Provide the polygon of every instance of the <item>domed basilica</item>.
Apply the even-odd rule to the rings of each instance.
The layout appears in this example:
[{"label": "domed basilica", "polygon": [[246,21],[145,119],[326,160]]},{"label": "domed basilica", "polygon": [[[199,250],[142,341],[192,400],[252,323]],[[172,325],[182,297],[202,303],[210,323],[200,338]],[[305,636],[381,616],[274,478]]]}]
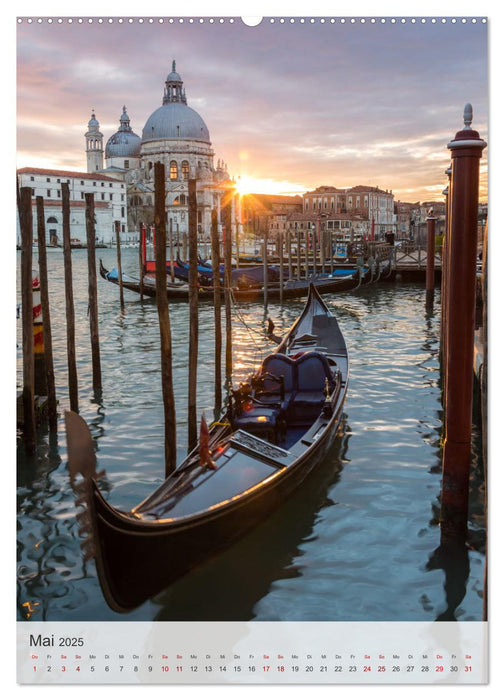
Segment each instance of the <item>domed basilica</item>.
[{"label": "domed basilica", "polygon": [[219,213],[221,199],[230,182],[225,164],[220,160],[214,165],[214,154],[207,126],[199,114],[188,106],[183,82],[173,61],[172,70],[166,78],[162,104],[147,119],[141,137],[134,133],[125,106],[120,117],[118,130],[108,140],[105,147],[105,169],[103,165],[103,135],[100,131],[100,126],[93,111],[86,135],[87,172],[98,172],[125,181],[127,185],[128,229],[138,231],[140,223],[152,223],[154,203],[154,162],[161,162],[165,164],[167,227],[177,237],[188,232],[188,178],[197,178],[198,222],[198,233],[209,235],[211,224],[211,212],[214,207]]}]

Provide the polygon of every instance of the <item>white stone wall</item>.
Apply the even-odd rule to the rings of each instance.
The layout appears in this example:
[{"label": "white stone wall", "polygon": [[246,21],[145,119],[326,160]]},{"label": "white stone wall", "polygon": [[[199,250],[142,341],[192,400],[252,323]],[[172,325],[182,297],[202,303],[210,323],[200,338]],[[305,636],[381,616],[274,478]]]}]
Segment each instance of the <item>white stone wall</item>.
[{"label": "white stone wall", "polygon": [[[95,207],[96,233],[98,242],[109,244],[115,242],[115,227],[111,207]],[[60,205],[44,205],[46,236],[46,243],[50,244],[53,233],[57,238],[57,242],[61,247],[63,240],[63,232],[62,209]],[[86,234],[85,207],[74,207],[70,206],[70,237],[77,240],[86,245],[87,238]],[[37,212],[36,204],[32,206],[33,226],[33,235],[35,241],[38,237]],[[17,229],[17,245],[21,243],[21,235],[19,223],[19,217],[16,217]]]},{"label": "white stone wall", "polygon": [[[94,177],[81,173],[76,173],[72,178],[65,173],[59,173],[55,171],[48,171],[44,173],[35,172],[18,173],[20,187],[31,187],[33,191],[33,197],[41,196],[46,200],[52,200],[61,201],[61,183],[68,183],[70,201],[85,203],[85,193],[94,192],[95,203],[106,204],[111,221],[120,221],[122,233],[127,231],[127,206],[126,183],[108,178],[101,178],[98,174]],[[115,236],[115,231],[113,226],[101,226],[107,243],[110,236]],[[105,217],[100,214],[100,223]],[[75,212],[81,211],[76,207]]]}]

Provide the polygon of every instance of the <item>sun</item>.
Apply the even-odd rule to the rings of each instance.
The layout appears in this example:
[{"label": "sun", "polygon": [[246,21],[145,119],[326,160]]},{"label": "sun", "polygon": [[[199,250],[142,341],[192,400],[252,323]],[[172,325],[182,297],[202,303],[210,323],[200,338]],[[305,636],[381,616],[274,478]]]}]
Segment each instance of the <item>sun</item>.
[{"label": "sun", "polygon": [[236,190],[241,196],[257,192],[257,187],[260,182],[261,181],[246,175],[240,175],[236,180]]},{"label": "sun", "polygon": [[240,196],[251,194],[289,195],[301,194],[307,189],[301,185],[285,181],[280,181],[269,178],[257,178],[246,174],[236,177],[236,189]]}]

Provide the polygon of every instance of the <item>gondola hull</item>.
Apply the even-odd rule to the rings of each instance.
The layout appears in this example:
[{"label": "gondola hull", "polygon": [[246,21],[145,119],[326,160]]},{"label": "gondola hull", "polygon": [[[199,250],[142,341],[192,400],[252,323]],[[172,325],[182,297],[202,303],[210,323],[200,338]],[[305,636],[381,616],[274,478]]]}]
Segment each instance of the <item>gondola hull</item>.
[{"label": "gondola hull", "polygon": [[79,416],[68,411],[66,415],[70,474],[85,476],[80,485],[86,506],[81,531],[88,534],[83,546],[86,554],[94,556],[103,593],[110,607],[118,611],[131,610],[234,543],[276,511],[323,458],[333,442],[340,422],[348,385],[348,355],[344,339],[336,319],[312,284],[304,311],[277,347],[250,376],[250,380],[232,392],[223,418],[208,429],[203,421],[199,444],[150,496],[128,512],[119,511],[106,501],[100,491],[92,440],[87,426]]},{"label": "gondola hull", "polygon": [[291,472],[286,472],[284,478],[254,491],[238,502],[230,502],[228,506],[216,512],[203,512],[200,517],[177,523],[134,523],[109,506],[93,480],[90,485],[90,498],[95,515],[95,540],[97,544],[96,559],[101,588],[109,606],[120,613],[136,608],[157,592],[161,591],[190,571],[205,563],[240,539],[278,509],[302,483],[315,466],[321,461],[334,439],[341,413],[341,409],[333,418],[331,427],[315,450],[305,455]]}]

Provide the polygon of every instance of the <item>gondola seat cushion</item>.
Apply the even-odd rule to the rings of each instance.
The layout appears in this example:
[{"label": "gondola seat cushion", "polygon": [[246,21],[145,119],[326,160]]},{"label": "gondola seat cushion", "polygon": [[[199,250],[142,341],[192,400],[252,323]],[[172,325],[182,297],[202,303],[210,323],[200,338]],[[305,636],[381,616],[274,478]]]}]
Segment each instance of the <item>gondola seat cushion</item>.
[{"label": "gondola seat cushion", "polygon": [[[264,377],[262,390],[258,393],[258,397],[262,403],[279,405],[284,411],[289,403],[293,395],[295,388],[296,375],[295,374],[295,361],[288,356],[278,353],[273,353],[265,358],[262,364],[261,373]],[[283,376],[283,382],[284,394],[282,400],[280,383],[271,377],[263,375],[267,373],[279,378]]]},{"label": "gondola seat cushion", "polygon": [[329,383],[329,390],[333,391],[335,384],[334,376],[326,358],[318,352],[309,352],[302,355],[296,362],[297,383],[295,393],[289,405],[289,417],[297,422],[314,420],[318,415],[325,401],[326,379]]}]

